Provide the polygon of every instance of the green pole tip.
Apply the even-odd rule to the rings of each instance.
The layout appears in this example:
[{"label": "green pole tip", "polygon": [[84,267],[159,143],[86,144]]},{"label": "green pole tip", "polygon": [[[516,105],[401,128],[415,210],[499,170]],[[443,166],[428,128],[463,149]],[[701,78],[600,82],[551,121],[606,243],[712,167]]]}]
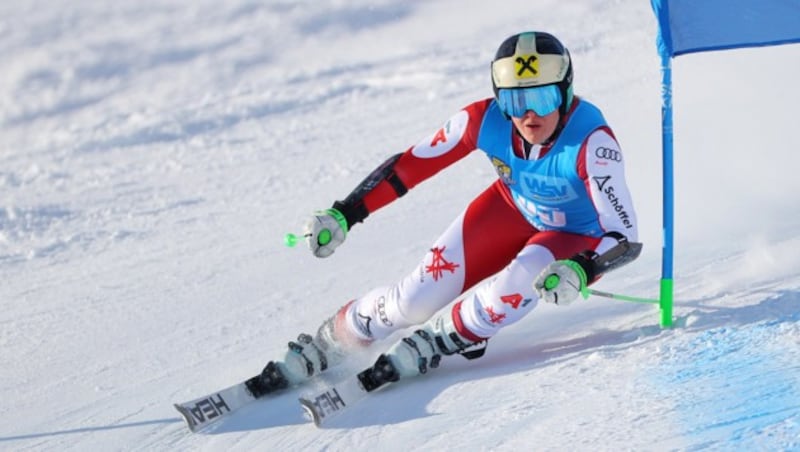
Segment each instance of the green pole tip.
[{"label": "green pole tip", "polygon": [[292,233],[287,233],[284,238],[284,242],[287,247],[293,247],[297,244],[299,240],[298,236]]}]

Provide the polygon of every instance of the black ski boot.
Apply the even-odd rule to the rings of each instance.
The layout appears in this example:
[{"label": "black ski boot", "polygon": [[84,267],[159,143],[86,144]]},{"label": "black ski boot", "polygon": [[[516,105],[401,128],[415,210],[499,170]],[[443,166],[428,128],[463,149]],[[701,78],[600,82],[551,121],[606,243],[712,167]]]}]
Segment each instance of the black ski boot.
[{"label": "black ski boot", "polygon": [[274,361],[270,361],[263,370],[261,374],[246,381],[246,385],[249,391],[257,398],[275,391],[287,388],[289,383],[278,366]]}]

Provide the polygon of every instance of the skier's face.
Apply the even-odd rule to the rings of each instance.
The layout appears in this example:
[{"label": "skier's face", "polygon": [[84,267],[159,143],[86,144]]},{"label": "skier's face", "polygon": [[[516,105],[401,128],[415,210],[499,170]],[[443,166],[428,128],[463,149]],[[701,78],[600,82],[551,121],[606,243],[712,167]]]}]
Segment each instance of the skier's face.
[{"label": "skier's face", "polygon": [[551,137],[557,128],[559,117],[559,111],[557,110],[545,116],[538,116],[533,110],[528,110],[523,117],[511,117],[512,122],[515,126],[523,138],[530,144],[541,144]]}]

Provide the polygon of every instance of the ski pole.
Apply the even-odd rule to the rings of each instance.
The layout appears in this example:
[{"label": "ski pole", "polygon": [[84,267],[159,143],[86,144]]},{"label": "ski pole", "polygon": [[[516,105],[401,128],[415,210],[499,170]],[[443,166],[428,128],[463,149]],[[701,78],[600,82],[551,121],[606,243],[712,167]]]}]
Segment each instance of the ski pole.
[{"label": "ski pole", "polygon": [[659,300],[655,299],[645,298],[636,297],[618,294],[611,293],[594,289],[588,289],[588,292],[593,295],[603,297],[619,300],[632,302],[643,303],[653,303],[658,304]]}]

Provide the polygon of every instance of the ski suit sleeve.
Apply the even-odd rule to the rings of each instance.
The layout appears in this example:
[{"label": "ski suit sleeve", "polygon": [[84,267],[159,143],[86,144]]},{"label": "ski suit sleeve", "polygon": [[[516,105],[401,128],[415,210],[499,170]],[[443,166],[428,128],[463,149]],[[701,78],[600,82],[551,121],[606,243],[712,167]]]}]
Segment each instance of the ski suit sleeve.
[{"label": "ski suit sleeve", "polygon": [[375,211],[397,199],[421,182],[431,177],[476,149],[477,136],[485,111],[492,99],[486,99],[471,104],[457,113],[429,137],[403,152],[392,156],[369,174],[345,199],[334,202],[333,207],[341,212],[347,221],[349,230],[355,224],[361,222]]},{"label": "ski suit sleeve", "polygon": [[577,164],[579,174],[582,178],[597,213],[598,219],[604,233],[598,245],[593,250],[586,250],[571,258],[584,268],[589,282],[596,280],[602,274],[624,265],[638,257],[641,250],[641,244],[636,242],[638,238],[637,222],[631,195],[625,179],[623,152],[609,127],[601,127],[593,132],[585,141],[579,154]]}]

